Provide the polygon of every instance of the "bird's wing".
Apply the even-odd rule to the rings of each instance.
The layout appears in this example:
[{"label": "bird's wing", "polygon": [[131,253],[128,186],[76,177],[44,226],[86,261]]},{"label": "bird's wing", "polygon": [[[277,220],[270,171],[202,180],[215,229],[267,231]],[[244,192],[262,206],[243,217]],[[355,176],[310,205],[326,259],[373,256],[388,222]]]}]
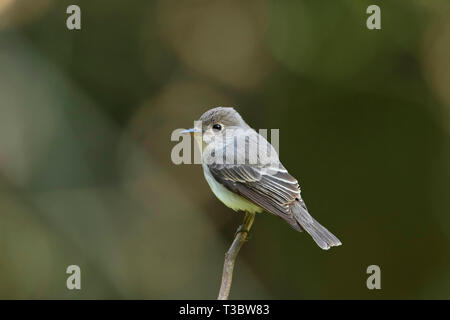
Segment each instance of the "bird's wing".
[{"label": "bird's wing", "polygon": [[256,165],[242,164],[221,164],[213,163],[208,165],[208,168],[215,179],[229,190],[238,194],[260,206],[267,211],[272,213],[284,219],[293,227],[297,230],[302,231],[290,209],[292,203],[297,200],[304,205],[300,195],[300,190],[297,180],[291,176],[279,161],[277,164],[273,164],[269,167],[264,167]]}]

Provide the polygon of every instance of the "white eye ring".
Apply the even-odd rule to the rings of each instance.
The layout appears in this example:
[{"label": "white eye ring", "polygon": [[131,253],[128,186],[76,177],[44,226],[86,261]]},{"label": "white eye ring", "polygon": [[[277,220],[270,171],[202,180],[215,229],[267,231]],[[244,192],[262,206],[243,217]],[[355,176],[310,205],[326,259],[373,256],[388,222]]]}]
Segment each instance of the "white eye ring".
[{"label": "white eye ring", "polygon": [[217,123],[212,126],[213,129],[218,131],[222,130],[222,126],[219,124]]}]

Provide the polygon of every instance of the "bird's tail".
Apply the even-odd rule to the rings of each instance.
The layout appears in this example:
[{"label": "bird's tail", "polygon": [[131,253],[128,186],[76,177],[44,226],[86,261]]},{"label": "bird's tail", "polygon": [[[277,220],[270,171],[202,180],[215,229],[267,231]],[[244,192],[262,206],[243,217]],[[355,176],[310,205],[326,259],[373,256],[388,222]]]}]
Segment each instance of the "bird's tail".
[{"label": "bird's tail", "polygon": [[304,202],[301,200],[295,203],[291,208],[293,216],[302,229],[306,230],[306,232],[310,234],[318,246],[327,251],[331,246],[338,246],[342,244],[340,240],[329,231],[312,217],[308,212]]}]

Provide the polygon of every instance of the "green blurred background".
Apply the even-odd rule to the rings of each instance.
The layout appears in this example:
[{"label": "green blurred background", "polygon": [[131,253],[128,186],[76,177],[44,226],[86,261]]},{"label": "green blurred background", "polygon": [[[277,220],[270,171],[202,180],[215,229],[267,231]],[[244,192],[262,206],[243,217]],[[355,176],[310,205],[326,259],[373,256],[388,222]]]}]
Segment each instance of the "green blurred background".
[{"label": "green blurred background", "polygon": [[[224,256],[242,216],[226,208],[210,192],[199,165],[174,165],[169,157],[174,144],[169,138],[174,129],[191,127],[197,118],[212,105],[234,106],[254,128],[280,128],[280,157],[287,168],[300,182],[303,196],[312,215],[340,238],[344,245],[326,252],[319,249],[307,234],[294,232],[285,222],[269,214],[258,215],[250,239],[238,257],[231,298],[260,299],[402,299],[450,299],[450,2],[446,0],[376,1],[309,1],[119,0],[0,0],[0,298],[77,298],[215,299],[218,292]],[[81,6],[81,31],[69,31],[66,27],[66,7],[72,3]],[[382,30],[366,29],[366,7],[372,3],[381,6]],[[82,291],[66,289],[66,267],[72,264],[81,266]],[[366,268],[373,264],[381,266],[381,290],[366,289]]]}]

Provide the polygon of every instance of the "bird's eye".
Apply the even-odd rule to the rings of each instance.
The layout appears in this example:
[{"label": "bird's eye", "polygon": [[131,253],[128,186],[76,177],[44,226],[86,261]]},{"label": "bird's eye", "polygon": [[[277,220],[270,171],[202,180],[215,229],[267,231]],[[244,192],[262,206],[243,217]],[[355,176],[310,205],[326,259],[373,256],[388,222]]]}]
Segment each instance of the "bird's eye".
[{"label": "bird's eye", "polygon": [[219,124],[214,124],[212,128],[215,130],[220,131],[222,128],[223,127]]}]

